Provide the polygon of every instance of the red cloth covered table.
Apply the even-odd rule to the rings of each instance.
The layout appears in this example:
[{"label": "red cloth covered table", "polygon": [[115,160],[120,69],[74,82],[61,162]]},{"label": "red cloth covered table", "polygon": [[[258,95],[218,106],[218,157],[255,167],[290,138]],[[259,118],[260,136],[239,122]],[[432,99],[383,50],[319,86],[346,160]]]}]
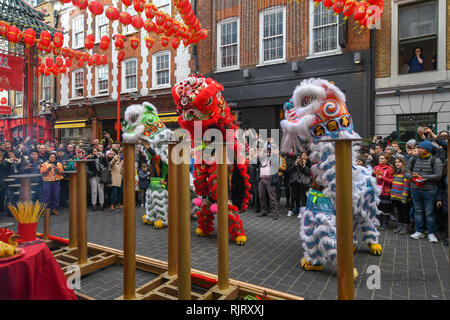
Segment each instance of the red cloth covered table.
[{"label": "red cloth covered table", "polygon": [[5,300],[78,300],[73,290],[67,287],[67,280],[63,272],[48,247],[43,243],[39,243],[33,245],[24,247],[25,253],[22,257],[6,262],[0,262],[0,299]]}]

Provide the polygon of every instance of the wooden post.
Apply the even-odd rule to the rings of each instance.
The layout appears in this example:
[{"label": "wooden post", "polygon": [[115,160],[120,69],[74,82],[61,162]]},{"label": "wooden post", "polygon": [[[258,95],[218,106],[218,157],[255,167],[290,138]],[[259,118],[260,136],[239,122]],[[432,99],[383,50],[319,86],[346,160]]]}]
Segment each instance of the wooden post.
[{"label": "wooden post", "polygon": [[229,287],[229,271],[228,250],[229,252],[228,243],[228,171],[228,167],[226,159],[227,157],[226,153],[227,153],[226,143],[223,143],[222,150],[222,159],[217,158],[217,193],[218,211],[217,215],[218,249],[218,286],[220,290],[226,291]]},{"label": "wooden post", "polygon": [[120,141],[121,139],[121,125],[120,121],[121,115],[121,99],[120,101],[121,95],[121,85],[122,77],[121,62],[119,62],[118,65],[118,89],[117,87],[118,92],[117,105],[117,120],[116,125],[117,137],[117,141]]},{"label": "wooden post", "polygon": [[[450,233],[450,210],[446,209],[448,210],[447,215],[448,215],[448,219],[447,224],[448,222],[448,228],[447,233],[448,231],[447,238],[448,239],[449,239]],[[450,137],[448,137],[447,140],[447,157],[450,153]],[[449,179],[450,177],[450,166],[447,162],[447,179]],[[450,273],[450,245],[448,249],[449,268],[449,275]],[[447,199],[449,202],[450,198],[450,194],[447,189]]]},{"label": "wooden post", "polygon": [[69,188],[69,248],[76,248],[78,243],[77,228],[77,178],[76,173],[70,173]]},{"label": "wooden post", "polygon": [[78,264],[82,265],[87,263],[87,214],[86,212],[87,208],[86,167],[86,162],[82,161],[78,161],[77,164],[77,207],[78,219],[77,223],[78,233],[78,248],[77,252],[78,256]]},{"label": "wooden post", "polygon": [[123,228],[124,236],[124,257],[123,261],[124,271],[124,278],[123,296],[125,300],[130,300],[135,299],[136,295],[135,287],[136,265],[135,254],[136,256],[135,241],[135,145],[125,143],[123,147],[124,154],[123,167],[124,172],[123,176],[124,204]]},{"label": "wooden post", "polygon": [[338,284],[338,300],[354,300],[353,258],[353,223],[352,200],[352,140],[342,140],[335,140],[336,168],[336,222],[337,244],[337,262]]},{"label": "wooden post", "polygon": [[190,195],[189,158],[189,153],[182,151],[182,164],[178,165],[178,181],[181,188],[179,188],[178,201],[179,214],[178,221],[178,300],[191,300],[191,273],[190,250]]},{"label": "wooden post", "polygon": [[21,181],[21,193],[20,191],[21,200],[24,202],[31,202],[31,183],[30,178],[28,178],[24,177],[20,179]]},{"label": "wooden post", "polygon": [[44,225],[43,236],[43,240],[49,241],[50,229],[50,209],[46,209],[44,213]]},{"label": "wooden post", "polygon": [[175,144],[173,143],[169,143],[168,148],[168,219],[168,276],[176,276],[178,272],[178,232],[178,202],[177,197],[178,189],[177,191],[178,181],[178,168],[173,162],[171,157],[173,148]]}]

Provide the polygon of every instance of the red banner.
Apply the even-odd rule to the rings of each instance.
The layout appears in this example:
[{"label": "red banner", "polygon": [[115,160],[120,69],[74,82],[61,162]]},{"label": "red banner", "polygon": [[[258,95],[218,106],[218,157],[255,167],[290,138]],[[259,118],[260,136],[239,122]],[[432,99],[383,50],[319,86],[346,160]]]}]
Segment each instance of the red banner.
[{"label": "red banner", "polygon": [[23,91],[24,73],[24,62],[23,58],[18,57],[14,56],[0,54],[0,87],[6,90]]}]

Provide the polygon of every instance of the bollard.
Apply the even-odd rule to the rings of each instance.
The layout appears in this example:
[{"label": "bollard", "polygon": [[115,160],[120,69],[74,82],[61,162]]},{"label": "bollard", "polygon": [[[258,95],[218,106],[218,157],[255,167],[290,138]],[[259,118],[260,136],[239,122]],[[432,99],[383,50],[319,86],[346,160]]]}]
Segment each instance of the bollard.
[{"label": "bollard", "polygon": [[178,174],[177,176],[178,171],[177,166],[173,162],[171,157],[173,148],[175,144],[173,143],[169,143],[168,148],[168,217],[168,242],[168,275],[172,277],[177,276],[178,272],[178,238],[177,234],[178,228],[178,203],[177,198]]},{"label": "bollard", "polygon": [[190,241],[190,195],[189,158],[189,153],[186,153],[182,148],[182,164],[178,165],[178,179],[181,191],[178,195],[178,206],[179,210],[178,225],[178,300],[191,300],[191,272],[190,249],[191,246]]},{"label": "bollard", "polygon": [[218,244],[218,286],[220,290],[225,291],[229,289],[229,271],[228,250],[229,252],[228,243],[228,177],[227,152],[226,143],[223,143],[222,148],[222,159],[220,159],[220,152],[217,159],[217,194],[218,210],[217,214]]},{"label": "bollard", "polygon": [[136,260],[135,256],[136,252],[135,241],[135,145],[125,143],[123,146],[123,155],[124,153],[123,168],[124,173],[123,176],[124,204],[123,228],[124,236],[124,255],[123,259],[124,275],[124,279],[123,296],[125,300],[131,300],[136,298],[135,282],[136,274]]},{"label": "bollard", "polygon": [[336,222],[337,244],[337,262],[338,284],[338,300],[354,300],[353,258],[353,223],[352,190],[352,140],[343,139],[341,140],[335,140],[336,168]]}]

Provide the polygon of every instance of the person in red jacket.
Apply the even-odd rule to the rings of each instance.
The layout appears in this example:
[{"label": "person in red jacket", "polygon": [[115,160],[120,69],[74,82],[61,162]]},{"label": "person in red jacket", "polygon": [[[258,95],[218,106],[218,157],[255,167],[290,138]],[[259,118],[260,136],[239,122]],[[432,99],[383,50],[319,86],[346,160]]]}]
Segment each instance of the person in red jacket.
[{"label": "person in red jacket", "polygon": [[388,229],[388,224],[389,218],[391,211],[391,201],[390,196],[392,185],[393,180],[394,172],[393,168],[389,164],[388,157],[385,153],[379,156],[379,165],[375,166],[373,170],[373,174],[376,178],[378,185],[382,191],[380,197],[380,202],[378,207],[381,212],[380,219],[380,229],[384,230]]}]

